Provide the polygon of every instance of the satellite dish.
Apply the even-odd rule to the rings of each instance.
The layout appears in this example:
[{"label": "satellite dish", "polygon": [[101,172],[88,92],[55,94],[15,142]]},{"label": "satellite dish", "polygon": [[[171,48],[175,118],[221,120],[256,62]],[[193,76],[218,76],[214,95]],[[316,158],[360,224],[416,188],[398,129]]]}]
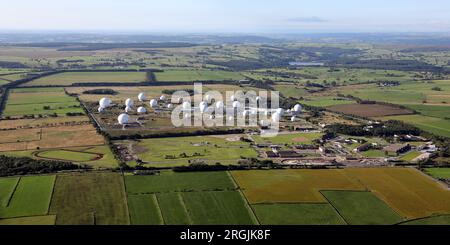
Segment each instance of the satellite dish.
[{"label": "satellite dish", "polygon": [[147,99],[144,93],[142,92],[138,94],[138,100],[141,102],[145,101]]},{"label": "satellite dish", "polygon": [[234,101],[232,105],[234,109],[235,108],[239,108],[241,105],[239,101]]},{"label": "satellite dish", "polygon": [[277,112],[271,115],[273,116],[271,118],[274,123],[275,121],[275,123],[280,121],[281,117],[281,115]]},{"label": "satellite dish", "polygon": [[131,98],[127,98],[125,102],[125,105],[128,107],[133,107],[134,103],[132,99]]},{"label": "satellite dish", "polygon": [[152,99],[150,102],[150,106],[153,108],[157,107],[157,103],[158,105],[157,100],[153,99]]},{"label": "satellite dish", "polygon": [[111,102],[112,101],[107,98],[103,98],[99,100],[99,103],[100,107],[105,108],[110,106]]},{"label": "satellite dish", "polygon": [[139,107],[137,110],[137,111],[139,114],[143,114],[147,112],[147,111],[145,107]]},{"label": "satellite dish", "polygon": [[129,116],[127,114],[123,113],[124,114],[120,114],[118,117],[118,123],[122,125],[123,125],[127,124],[129,120]]}]

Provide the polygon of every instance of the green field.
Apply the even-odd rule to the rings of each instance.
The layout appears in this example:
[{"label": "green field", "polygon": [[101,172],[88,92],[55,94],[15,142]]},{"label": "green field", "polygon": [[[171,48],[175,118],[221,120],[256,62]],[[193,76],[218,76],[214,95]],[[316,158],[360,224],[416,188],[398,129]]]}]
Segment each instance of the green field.
[{"label": "green field", "polygon": [[400,116],[390,116],[381,118],[384,120],[397,120],[406,122],[411,124],[423,130],[437,135],[442,136],[450,137],[450,120],[443,119],[434,117],[430,117],[419,115],[404,115]]},{"label": "green field", "polygon": [[[43,159],[60,160],[71,161],[75,163],[83,164],[88,165],[92,167],[97,169],[110,168],[114,168],[118,167],[118,163],[110,149],[107,145],[99,145],[101,146],[79,147],[73,147],[51,150],[39,150],[17,151],[5,152],[1,153],[9,156],[20,157],[28,157],[36,159]],[[97,156],[103,156],[99,159],[92,159]]]},{"label": "green field", "polygon": [[421,155],[422,153],[415,151],[411,151],[401,157],[400,159],[404,161],[409,162],[413,160],[417,157]]},{"label": "green field", "polygon": [[19,89],[14,89],[10,90],[8,99],[2,115],[5,116],[38,115],[46,115],[53,114],[64,115],[69,112],[74,113],[84,113],[84,111],[75,97],[71,97],[65,94],[63,88],[23,88]]},{"label": "green field", "polygon": [[172,193],[162,193],[156,194],[160,209],[166,225],[185,225],[194,224],[190,218],[181,194],[180,192],[174,192]]},{"label": "green field", "polygon": [[446,119],[450,118],[450,106],[444,105],[426,105],[421,104],[417,105],[407,105],[407,107],[418,112],[419,113],[425,116],[443,118],[443,119],[448,118]]},{"label": "green field", "polygon": [[322,136],[322,133],[294,133],[292,134],[278,134],[278,135],[274,137],[266,138],[259,136],[253,136],[253,138],[256,142],[257,143],[263,143],[280,144],[284,145],[285,144],[291,145],[306,144],[311,144],[313,140],[318,139]]},{"label": "green field", "polygon": [[[227,141],[224,137],[203,136],[199,137],[183,137],[156,139],[143,139],[138,143],[136,148],[139,149],[138,157],[145,162],[149,163],[150,167],[156,165],[161,166],[187,165],[189,160],[200,159],[204,160],[212,164],[219,162],[223,164],[235,164],[240,157],[256,157],[257,155],[255,151],[250,147],[248,143],[239,141]],[[181,154],[186,154],[186,156],[181,156]]]},{"label": "green field", "polygon": [[178,173],[163,171],[161,175],[151,176],[125,176],[126,187],[129,199],[129,204],[132,223],[149,224],[157,224],[161,223],[173,225],[178,224],[251,224],[258,223],[254,219],[250,209],[240,193],[234,190],[236,188],[229,176],[227,172],[206,172],[196,173],[192,172]]},{"label": "green field", "polygon": [[159,175],[153,176],[125,176],[125,181],[128,194],[140,194],[157,193],[177,191],[197,191],[214,190],[221,189],[219,190],[234,189],[234,186],[226,172],[204,172],[200,173],[190,172],[185,173],[163,172]]},{"label": "green field", "polygon": [[365,151],[361,153],[363,156],[368,157],[384,157],[386,156],[384,151],[380,150],[367,150],[369,151]]},{"label": "green field", "polygon": [[261,224],[268,225],[342,225],[346,224],[345,222],[333,208],[330,204],[309,204],[305,203],[303,204],[257,204],[252,206]]},{"label": "green field", "polygon": [[371,192],[351,191],[321,191],[321,192],[345,220],[348,224],[355,225],[380,225],[395,224],[401,222],[402,218],[397,214],[385,203],[379,199],[373,194]]},{"label": "green field", "polygon": [[255,222],[250,214],[245,202],[238,191],[204,191],[202,192],[185,192],[181,194],[193,224],[212,225],[246,225],[255,224]]},{"label": "green field", "polygon": [[336,105],[349,104],[353,104],[357,102],[351,100],[345,99],[341,99],[334,97],[311,97],[313,98],[308,98],[308,100],[302,100],[301,103],[306,105],[318,107],[326,107]]},{"label": "green field", "polygon": [[47,85],[62,86],[68,86],[74,83],[121,83],[126,82],[133,83],[142,82],[146,81],[146,72],[65,72],[40,78],[27,83],[22,86],[43,86]]},{"label": "green field", "polygon": [[143,195],[128,195],[128,205],[130,216],[130,220],[132,225],[159,225],[163,224],[163,220],[161,216],[156,198],[154,194],[147,194]]},{"label": "green field", "polygon": [[426,168],[425,171],[427,173],[435,178],[437,178],[450,179],[450,168]]},{"label": "green field", "polygon": [[63,150],[48,150],[40,152],[39,153],[39,157],[53,159],[51,158],[69,161],[80,162],[86,162],[91,160],[95,158],[97,154],[73,151],[67,150],[61,149]]},{"label": "green field", "polygon": [[174,81],[214,81],[235,80],[240,80],[245,78],[241,74],[234,72],[225,71],[197,70],[166,70],[163,72],[157,72],[155,73],[157,81],[163,81],[167,82]]},{"label": "green field", "polygon": [[129,220],[126,197],[124,189],[123,180],[121,175],[116,173],[84,173],[86,174],[58,175],[56,180],[54,192],[49,213],[57,215],[56,224],[85,224],[89,225],[96,224],[100,225],[117,224],[129,224]]},{"label": "green field", "polygon": [[15,178],[9,177],[11,178],[0,178],[0,209],[7,206],[19,180],[19,178]]},{"label": "green field", "polygon": [[33,151],[31,155],[35,155],[39,158],[45,158],[72,161],[72,162],[85,164],[91,166],[95,168],[115,168],[119,165],[113,154],[108,146],[104,145],[103,146],[83,147],[63,148],[65,149],[53,150],[39,151],[37,152]]},{"label": "green field", "polygon": [[46,215],[48,211],[55,180],[55,176],[33,176],[31,177],[21,177],[7,207],[0,207],[0,218],[8,218],[29,216]]},{"label": "green field", "polygon": [[[420,81],[403,81],[400,86],[388,87],[380,87],[375,84],[365,85],[357,87],[343,87],[339,89],[341,93],[352,95],[362,99],[380,101],[388,102],[397,104],[412,105],[419,105],[425,102],[428,104],[437,104],[444,105],[450,102],[450,98],[447,96],[450,89],[450,82],[445,80],[443,81],[424,82]],[[431,89],[434,87],[438,87],[442,89],[442,91],[435,91]]]}]

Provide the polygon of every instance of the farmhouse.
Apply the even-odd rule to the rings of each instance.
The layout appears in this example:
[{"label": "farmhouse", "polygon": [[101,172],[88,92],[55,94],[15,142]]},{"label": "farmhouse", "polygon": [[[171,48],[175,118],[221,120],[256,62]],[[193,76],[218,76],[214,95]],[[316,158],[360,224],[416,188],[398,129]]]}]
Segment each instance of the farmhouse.
[{"label": "farmhouse", "polygon": [[399,154],[407,152],[410,150],[411,150],[411,146],[408,144],[394,144],[387,146],[383,148],[384,150],[388,152],[393,153]]}]

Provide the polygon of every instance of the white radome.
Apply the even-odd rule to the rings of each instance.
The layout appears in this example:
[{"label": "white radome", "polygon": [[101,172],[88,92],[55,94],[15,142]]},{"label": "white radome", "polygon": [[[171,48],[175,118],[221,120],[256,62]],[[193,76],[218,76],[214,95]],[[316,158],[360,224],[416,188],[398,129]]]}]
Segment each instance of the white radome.
[{"label": "white radome", "polygon": [[111,100],[105,97],[105,98],[100,99],[99,102],[100,107],[106,108],[106,107],[110,106],[111,102]]},{"label": "white radome", "polygon": [[98,112],[100,113],[104,111],[105,109],[105,108],[100,106],[99,108],[98,106]]},{"label": "white radome", "polygon": [[134,104],[133,100],[131,98],[127,98],[125,102],[125,105],[128,107],[132,107]]},{"label": "white radome", "polygon": [[125,113],[121,114],[118,117],[118,123],[122,125],[123,125],[127,124],[129,120],[129,116]]},{"label": "white radome", "polygon": [[190,102],[183,102],[182,106],[184,110],[185,109],[189,109],[191,105]]},{"label": "white radome", "polygon": [[208,93],[205,97],[205,101],[210,102],[211,98],[211,97]]},{"label": "white radome", "polygon": [[157,100],[153,99],[150,101],[150,105],[153,109],[154,108],[156,107],[158,103]]},{"label": "white radome", "polygon": [[142,92],[138,94],[138,100],[141,102],[145,101],[146,99],[145,93]]},{"label": "white radome", "polygon": [[291,122],[294,122],[296,119],[296,117],[294,116],[291,117]]},{"label": "white radome", "polygon": [[224,105],[225,104],[221,101],[217,101],[215,104],[216,109],[222,109]]},{"label": "white radome", "polygon": [[281,118],[281,115],[277,112],[273,114],[272,114],[271,118],[273,122],[279,122]]},{"label": "white radome", "polygon": [[126,112],[128,113],[132,111],[132,107],[128,106],[126,106],[125,111]]},{"label": "white radome", "polygon": [[148,112],[147,111],[145,107],[139,107],[137,110],[138,113],[141,114]]},{"label": "white radome", "polygon": [[277,113],[281,116],[279,117],[283,116],[285,111],[283,110],[285,109],[279,108],[276,110],[276,114]]},{"label": "white radome", "polygon": [[234,109],[235,108],[239,108],[241,105],[239,101],[234,101],[232,105]]},{"label": "white radome", "polygon": [[301,112],[302,108],[303,107],[299,104],[296,104],[294,107],[294,111],[297,112]]},{"label": "white radome", "polygon": [[168,104],[167,107],[168,109],[172,109],[173,107],[173,105],[172,104]]},{"label": "white radome", "polygon": [[208,106],[208,104],[206,102],[202,101],[199,105],[200,112],[203,113],[204,113]]},{"label": "white radome", "polygon": [[165,95],[161,95],[160,98],[161,101],[165,101],[166,100],[166,96]]},{"label": "white radome", "polygon": [[230,98],[231,101],[235,101],[236,99],[236,98],[233,94]]}]

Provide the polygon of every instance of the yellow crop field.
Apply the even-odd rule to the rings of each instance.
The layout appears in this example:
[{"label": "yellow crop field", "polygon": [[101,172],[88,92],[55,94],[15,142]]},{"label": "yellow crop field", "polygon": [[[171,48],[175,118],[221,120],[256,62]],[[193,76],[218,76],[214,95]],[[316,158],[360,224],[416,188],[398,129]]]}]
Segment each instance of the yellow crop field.
[{"label": "yellow crop field", "polygon": [[373,169],[345,169],[344,172],[350,177],[358,180],[400,214],[410,219],[430,216],[436,214],[450,214],[450,191],[440,184],[424,175],[415,169],[399,168],[375,168]]},{"label": "yellow crop field", "polygon": [[321,202],[325,203],[326,201],[319,191],[322,190],[365,190],[364,186],[354,179],[349,178],[342,170],[306,170],[282,170],[260,171],[235,171],[231,172],[233,177],[241,188],[251,204],[260,203],[282,203],[305,202],[316,203]]}]

